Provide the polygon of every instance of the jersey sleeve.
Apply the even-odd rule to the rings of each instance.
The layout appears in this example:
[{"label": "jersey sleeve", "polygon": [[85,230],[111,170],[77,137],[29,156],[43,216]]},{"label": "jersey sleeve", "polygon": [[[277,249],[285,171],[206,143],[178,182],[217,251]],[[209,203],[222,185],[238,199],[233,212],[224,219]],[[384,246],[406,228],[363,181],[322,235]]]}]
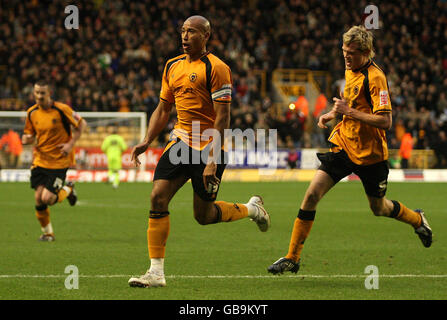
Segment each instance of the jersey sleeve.
[{"label": "jersey sleeve", "polygon": [[62,105],[61,109],[64,114],[70,123],[72,125],[76,128],[78,127],[80,122],[82,119],[82,118],[77,112],[67,105]]},{"label": "jersey sleeve", "polygon": [[24,133],[25,134],[29,134],[34,136],[36,134],[33,126],[30,119],[30,111],[28,111],[27,114],[25,122]]},{"label": "jersey sleeve", "polygon": [[232,85],[233,83],[230,69],[227,65],[223,64],[218,64],[214,66],[211,75],[211,96],[213,101],[221,103],[231,103],[232,99]]},{"label": "jersey sleeve", "polygon": [[160,99],[166,102],[173,103],[174,103],[174,96],[171,89],[170,88],[168,80],[168,71],[170,70],[167,70],[168,64],[168,62],[165,66],[163,73],[161,87],[160,95]]},{"label": "jersey sleeve", "polygon": [[373,112],[374,114],[386,112],[391,112],[392,108],[389,93],[388,87],[386,79],[384,75],[377,75],[371,79],[370,84],[370,91],[373,108]]}]

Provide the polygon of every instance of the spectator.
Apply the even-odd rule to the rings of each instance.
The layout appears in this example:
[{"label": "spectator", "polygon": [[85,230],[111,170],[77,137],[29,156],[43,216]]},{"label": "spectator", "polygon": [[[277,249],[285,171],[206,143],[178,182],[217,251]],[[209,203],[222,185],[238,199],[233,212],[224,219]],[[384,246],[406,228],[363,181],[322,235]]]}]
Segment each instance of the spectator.
[{"label": "spectator", "polygon": [[434,145],[434,150],[436,157],[437,161],[435,165],[435,168],[447,168],[447,136],[445,132],[443,131],[439,131],[439,135],[438,140]]},{"label": "spectator", "polygon": [[298,152],[296,149],[292,148],[293,149],[290,149],[288,154],[287,161],[288,166],[290,169],[294,169],[297,167],[298,163],[299,155],[298,157]]},{"label": "spectator", "polygon": [[413,138],[410,133],[406,132],[403,136],[401,140],[401,143],[399,151],[400,163],[402,169],[407,169],[409,166],[409,159],[411,158],[411,154],[413,149]]},{"label": "spectator", "polygon": [[316,100],[314,109],[313,113],[313,117],[317,120],[326,108],[328,102],[326,96],[322,93],[320,93]]},{"label": "spectator", "polygon": [[[23,104],[7,102],[1,99],[21,99],[25,105],[31,105],[30,85],[43,74],[56,84],[55,98],[79,107],[81,111],[140,111],[143,104],[149,117],[158,101],[159,85],[166,57],[178,56],[179,38],[177,30],[185,17],[201,11],[210,13],[214,31],[208,49],[220,55],[231,68],[234,76],[234,109],[244,104],[252,106],[259,104],[264,113],[273,106],[272,71],[280,67],[303,68],[328,71],[334,81],[327,85],[337,97],[344,86],[344,66],[337,35],[341,35],[347,25],[359,24],[362,19],[362,12],[357,1],[334,0],[330,2],[285,0],[281,1],[248,0],[236,1],[200,1],[186,2],[178,0],[135,3],[127,0],[82,2],[78,4],[82,17],[82,28],[72,33],[64,29],[63,1],[1,1],[0,8],[0,63],[3,69],[0,79],[0,110],[24,110]],[[447,3],[442,0],[428,2],[405,0],[398,3],[379,2],[381,23],[388,27],[372,31],[381,36],[375,47],[378,56],[382,58],[378,63],[388,75],[393,108],[401,110],[404,124],[412,120],[416,121],[422,109],[443,119],[447,127],[447,48],[444,44],[447,9]],[[261,96],[260,82],[254,70],[262,70],[266,73],[265,86],[268,96]],[[311,138],[317,146],[323,146],[320,138]],[[425,142],[415,147],[420,148],[433,147]],[[274,119],[273,123],[282,124],[282,119]],[[57,48],[57,55],[50,49]],[[228,16],[228,7],[233,8]]]},{"label": "spectator", "polygon": [[7,154],[6,160],[7,158],[6,166],[10,168],[17,168],[19,161],[20,156],[23,150],[21,139],[18,133],[9,128],[7,133],[3,134],[0,140],[0,150],[4,149]]}]

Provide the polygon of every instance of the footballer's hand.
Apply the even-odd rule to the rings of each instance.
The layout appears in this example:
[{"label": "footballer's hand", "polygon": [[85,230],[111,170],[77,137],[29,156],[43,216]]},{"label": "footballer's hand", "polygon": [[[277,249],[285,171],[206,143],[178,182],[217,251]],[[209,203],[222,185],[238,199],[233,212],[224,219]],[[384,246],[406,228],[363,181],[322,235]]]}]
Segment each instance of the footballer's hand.
[{"label": "footballer's hand", "polygon": [[21,140],[24,145],[32,143],[34,140],[34,136],[30,134],[23,134]]},{"label": "footballer's hand", "polygon": [[139,167],[141,163],[138,158],[138,156],[146,151],[149,145],[148,143],[144,142],[137,145],[132,149],[131,156],[131,160],[137,168],[138,167]]},{"label": "footballer's hand", "polygon": [[321,128],[326,129],[328,128],[326,124],[328,122],[332,120],[336,117],[336,113],[331,111],[331,112],[325,114],[319,117],[318,126]]},{"label": "footballer's hand", "polygon": [[213,193],[217,192],[218,187],[220,183],[220,179],[216,176],[217,167],[217,163],[211,162],[206,165],[206,166],[203,172],[203,179],[205,190],[209,193]]},{"label": "footballer's hand", "polygon": [[65,143],[57,145],[57,146],[60,150],[60,152],[63,156],[67,156],[71,151],[73,147],[73,143],[69,142],[67,143]]},{"label": "footballer's hand", "polygon": [[340,95],[341,99],[334,97],[333,100],[335,102],[332,110],[340,114],[345,115],[349,115],[350,109],[351,109],[348,104],[343,95],[343,92],[340,92]]}]

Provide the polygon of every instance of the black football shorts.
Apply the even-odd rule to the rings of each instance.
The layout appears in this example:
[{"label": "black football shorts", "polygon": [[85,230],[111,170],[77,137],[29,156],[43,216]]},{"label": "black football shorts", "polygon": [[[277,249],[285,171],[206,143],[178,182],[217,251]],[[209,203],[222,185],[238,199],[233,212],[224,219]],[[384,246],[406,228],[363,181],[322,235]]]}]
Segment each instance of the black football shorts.
[{"label": "black football shorts", "polygon": [[50,169],[39,167],[35,167],[31,169],[31,175],[30,180],[31,184],[31,188],[36,189],[39,185],[43,185],[47,189],[53,193],[56,194],[64,185],[68,168],[58,169]]},{"label": "black football shorts", "polygon": [[334,181],[335,183],[354,172],[360,179],[367,195],[374,197],[381,198],[385,196],[387,189],[387,182],[389,171],[388,161],[383,161],[370,165],[358,165],[352,162],[344,150],[339,152],[317,153],[317,157],[321,162],[319,169],[327,173]]},{"label": "black football shorts", "polygon": [[[204,201],[215,201],[219,188],[216,189],[209,193],[205,188],[203,180],[203,172],[206,166],[206,161],[209,150],[209,146],[201,151],[192,148],[178,138],[177,141],[166,150],[161,157],[156,167],[153,180],[165,179],[166,180],[171,180],[180,176],[184,176],[191,179],[194,192]],[[227,155],[223,150],[221,153],[221,163],[217,164],[216,177],[221,180],[227,161]],[[206,156],[202,156],[204,152]]]}]

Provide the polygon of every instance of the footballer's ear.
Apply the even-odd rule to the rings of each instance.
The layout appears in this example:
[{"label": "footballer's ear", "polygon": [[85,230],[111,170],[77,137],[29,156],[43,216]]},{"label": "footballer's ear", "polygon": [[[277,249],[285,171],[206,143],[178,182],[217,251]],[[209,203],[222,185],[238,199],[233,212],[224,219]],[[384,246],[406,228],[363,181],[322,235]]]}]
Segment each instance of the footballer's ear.
[{"label": "footballer's ear", "polygon": [[211,33],[212,32],[208,31],[204,33],[204,37],[207,42],[210,38],[211,34]]}]

